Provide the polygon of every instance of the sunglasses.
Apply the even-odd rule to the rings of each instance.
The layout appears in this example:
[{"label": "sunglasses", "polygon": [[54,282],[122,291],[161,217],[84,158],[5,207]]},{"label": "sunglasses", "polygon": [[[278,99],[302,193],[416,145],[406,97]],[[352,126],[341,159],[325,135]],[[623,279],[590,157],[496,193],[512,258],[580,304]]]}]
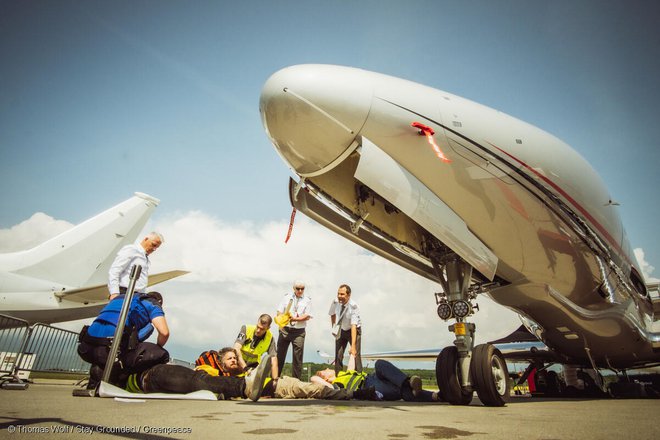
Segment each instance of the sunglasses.
[{"label": "sunglasses", "polygon": [[295,287],[295,290],[305,290],[305,287]]}]

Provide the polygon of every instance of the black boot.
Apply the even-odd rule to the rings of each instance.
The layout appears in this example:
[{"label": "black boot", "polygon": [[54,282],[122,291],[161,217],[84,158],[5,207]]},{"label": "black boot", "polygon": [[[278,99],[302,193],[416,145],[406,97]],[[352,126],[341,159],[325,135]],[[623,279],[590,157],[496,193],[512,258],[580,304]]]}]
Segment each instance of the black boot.
[{"label": "black boot", "polygon": [[88,383],[86,389],[91,390],[95,390],[101,382],[104,370],[100,366],[96,365],[92,365],[90,369],[90,375]]}]

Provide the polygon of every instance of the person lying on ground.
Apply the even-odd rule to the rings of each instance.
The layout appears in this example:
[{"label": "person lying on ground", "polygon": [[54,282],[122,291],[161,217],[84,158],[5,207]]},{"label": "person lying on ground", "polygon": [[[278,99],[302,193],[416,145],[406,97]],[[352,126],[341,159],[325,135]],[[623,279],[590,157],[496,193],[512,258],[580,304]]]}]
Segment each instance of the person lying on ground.
[{"label": "person lying on ground", "polygon": [[374,388],[380,400],[394,401],[402,399],[408,401],[431,402],[439,401],[438,393],[422,389],[421,379],[417,376],[410,377],[388,361],[382,360],[376,360],[374,373],[368,374],[350,369],[351,364],[349,360],[349,369],[336,375],[334,370],[329,368],[317,372],[311,381],[329,387],[337,387],[355,390],[367,388]]},{"label": "person lying on ground", "polygon": [[201,390],[209,390],[217,395],[219,399],[248,398],[256,402],[260,398],[271,367],[271,358],[265,353],[257,368],[253,369],[245,376],[210,375],[205,370],[193,370],[184,366],[168,364],[160,364],[140,373],[129,375],[125,389],[130,392],[143,393],[162,393],[185,394]]}]

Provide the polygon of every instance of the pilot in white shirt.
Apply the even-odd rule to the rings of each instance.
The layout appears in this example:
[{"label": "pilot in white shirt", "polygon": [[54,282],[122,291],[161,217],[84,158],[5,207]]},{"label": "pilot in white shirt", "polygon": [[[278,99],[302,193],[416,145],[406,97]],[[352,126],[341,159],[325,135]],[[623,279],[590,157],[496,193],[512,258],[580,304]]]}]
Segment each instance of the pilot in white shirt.
[{"label": "pilot in white shirt", "polygon": [[150,264],[149,255],[157,249],[164,241],[163,236],[156,232],[151,232],[138,244],[127,245],[120,249],[109,271],[108,288],[111,300],[120,294],[125,293],[130,281],[131,270],[134,265],[138,265],[142,266],[140,275],[135,285],[135,292],[145,293],[148,283],[148,276]]},{"label": "pilot in white shirt", "polygon": [[292,345],[292,376],[301,379],[305,337],[307,321],[312,318],[311,309],[311,298],[305,294],[305,284],[301,281],[296,281],[293,285],[293,292],[286,294],[278,305],[277,312],[278,315],[289,313],[291,317],[288,324],[280,328],[278,337],[277,348],[278,370],[281,374],[285,361],[289,345]]},{"label": "pilot in white shirt", "polygon": [[351,298],[351,288],[346,283],[339,286],[337,297],[331,304],[329,312],[331,319],[331,324],[334,328],[336,322],[340,327],[335,335],[336,340],[335,345],[335,370],[337,375],[343,368],[343,358],[346,347],[350,342],[350,348],[349,353],[355,357],[355,367],[358,372],[362,372],[361,351],[361,320],[359,306]]}]

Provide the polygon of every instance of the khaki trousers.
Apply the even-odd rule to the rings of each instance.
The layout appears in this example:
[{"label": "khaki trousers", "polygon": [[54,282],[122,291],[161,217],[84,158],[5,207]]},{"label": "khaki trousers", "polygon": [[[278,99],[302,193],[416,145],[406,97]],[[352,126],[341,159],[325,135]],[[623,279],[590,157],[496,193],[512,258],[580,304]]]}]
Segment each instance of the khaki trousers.
[{"label": "khaki trousers", "polygon": [[333,389],[321,384],[308,382],[304,382],[298,379],[286,376],[278,378],[274,394],[274,397],[287,399],[302,398],[309,398],[333,400],[350,400],[353,394],[344,389]]}]

